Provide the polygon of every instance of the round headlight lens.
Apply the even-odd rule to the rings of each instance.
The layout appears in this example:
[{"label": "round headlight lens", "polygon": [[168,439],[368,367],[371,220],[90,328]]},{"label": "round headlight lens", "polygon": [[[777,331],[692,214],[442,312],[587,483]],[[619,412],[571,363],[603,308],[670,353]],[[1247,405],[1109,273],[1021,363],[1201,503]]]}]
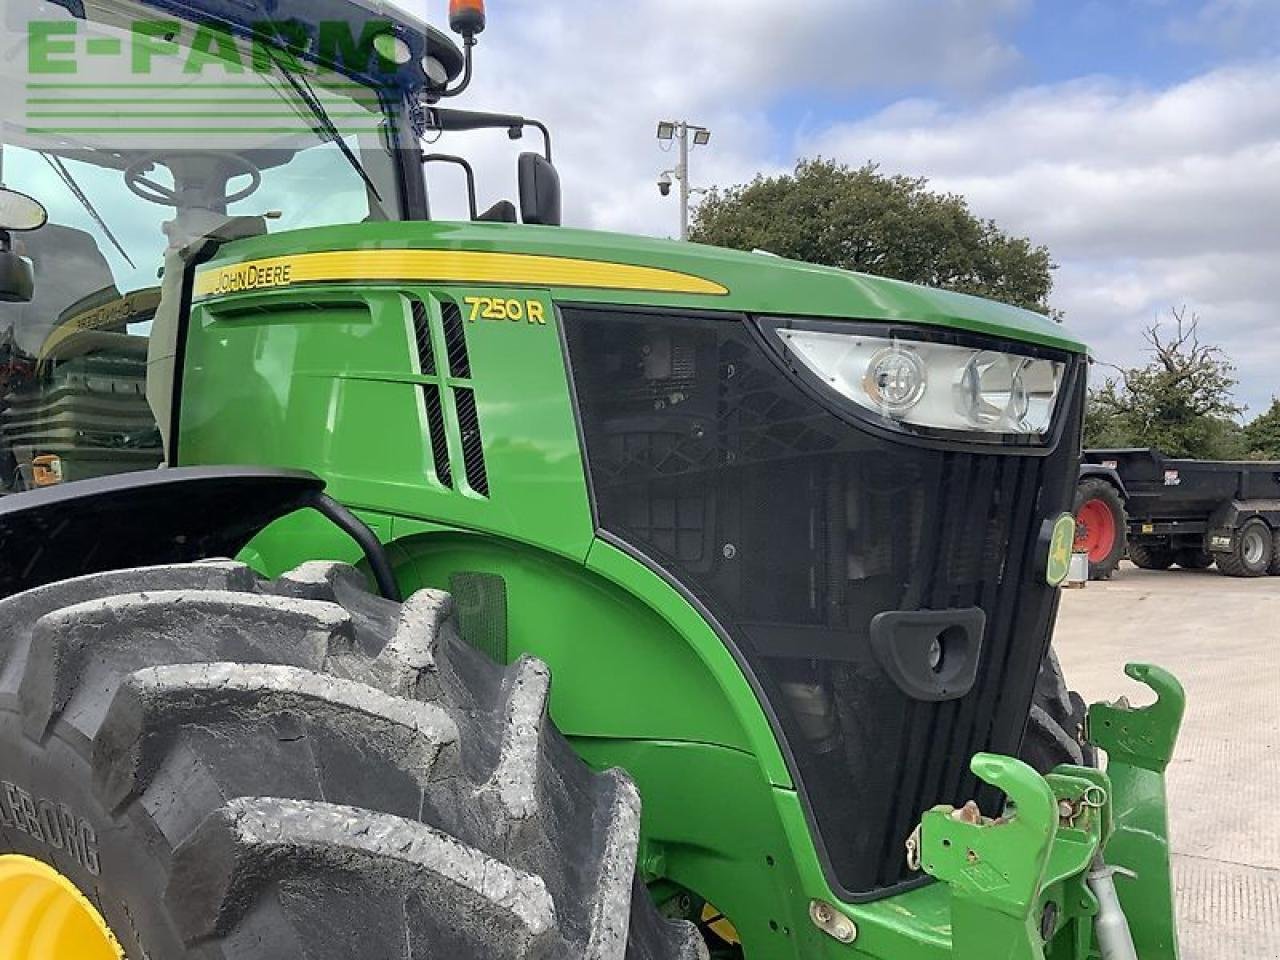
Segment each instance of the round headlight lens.
[{"label": "round headlight lens", "polygon": [[889,413],[894,414],[905,412],[917,404],[924,394],[926,386],[925,368],[917,353],[894,346],[880,351],[871,358],[864,381],[864,389],[872,401]]},{"label": "round headlight lens", "polygon": [[974,355],[962,369],[955,384],[954,397],[957,412],[975,426],[993,428],[1010,432],[1031,432],[1044,427],[1029,423],[1032,411],[1032,396],[1027,384],[1027,374],[1033,362],[1028,358],[982,351]]},{"label": "round headlight lens", "polygon": [[[1005,354],[984,351],[975,354],[963,368],[956,385],[955,395],[957,411],[976,426],[987,426],[1009,421],[1020,422],[1025,415],[1026,399],[1020,377],[1021,359]],[[1021,404],[1023,413],[1014,417],[1014,407]]]}]

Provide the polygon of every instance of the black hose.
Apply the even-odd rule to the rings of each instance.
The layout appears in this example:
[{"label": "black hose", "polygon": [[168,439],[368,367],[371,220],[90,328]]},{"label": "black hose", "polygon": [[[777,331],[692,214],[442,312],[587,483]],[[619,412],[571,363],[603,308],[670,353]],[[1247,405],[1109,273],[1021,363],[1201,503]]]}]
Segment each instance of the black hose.
[{"label": "black hose", "polygon": [[323,492],[317,492],[308,505],[328,519],[354,540],[361,549],[368,562],[379,591],[386,599],[400,602],[403,598],[398,586],[391,563],[383,545],[371,528],[343,505]]}]

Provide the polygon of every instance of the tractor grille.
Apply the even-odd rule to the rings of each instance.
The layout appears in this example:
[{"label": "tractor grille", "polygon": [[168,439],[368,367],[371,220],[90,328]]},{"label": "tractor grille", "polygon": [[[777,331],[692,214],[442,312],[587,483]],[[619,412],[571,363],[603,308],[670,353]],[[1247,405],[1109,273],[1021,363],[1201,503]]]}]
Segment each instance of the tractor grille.
[{"label": "tractor grille", "polygon": [[[1068,429],[1048,456],[1031,456],[996,447],[917,445],[870,432],[827,410],[766,355],[747,320],[614,314],[599,310],[564,310],[599,524],[667,569],[711,610],[750,667],[773,714],[832,882],[851,900],[874,898],[924,879],[905,867],[904,842],[926,808],[977,798],[987,814],[998,814],[1002,798],[979,785],[967,766],[977,751],[1017,753],[1056,608],[1057,593],[1043,582],[1041,524],[1070,507],[1079,436]],[[873,649],[873,622],[879,613],[971,611],[981,609],[986,623],[974,684],[960,697],[939,702],[916,699],[891,679]],[[1077,423],[1080,390],[1075,390],[1065,417]]]},{"label": "tractor grille", "polygon": [[[1039,664],[1047,643],[1058,594],[1041,583],[1039,521],[1066,506],[1062,501],[1047,511],[1034,509],[1045,486],[1045,461],[1037,458],[945,453],[937,475],[937,489],[930,492],[937,514],[923,527],[914,575],[907,580],[899,610],[983,609],[987,626],[977,679],[970,693],[959,700],[931,703],[906,698],[886,705],[873,724],[883,735],[876,750],[883,767],[865,793],[885,799],[872,806],[872,815],[847,833],[844,842],[878,865],[875,887],[892,887],[910,879],[903,857],[903,844],[924,811],[938,802],[957,804],[974,796],[988,815],[998,814],[1002,798],[968,771],[969,760],[980,751],[1017,754]],[[846,670],[849,700],[868,699],[866,679]]]}]

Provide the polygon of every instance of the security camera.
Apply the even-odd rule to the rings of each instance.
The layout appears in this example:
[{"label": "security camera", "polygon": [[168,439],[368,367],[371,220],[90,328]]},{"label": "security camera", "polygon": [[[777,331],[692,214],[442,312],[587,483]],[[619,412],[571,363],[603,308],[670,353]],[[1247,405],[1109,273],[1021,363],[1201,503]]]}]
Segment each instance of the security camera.
[{"label": "security camera", "polygon": [[670,195],[672,189],[673,181],[670,173],[664,172],[658,179],[657,184],[660,194],[665,197]]}]

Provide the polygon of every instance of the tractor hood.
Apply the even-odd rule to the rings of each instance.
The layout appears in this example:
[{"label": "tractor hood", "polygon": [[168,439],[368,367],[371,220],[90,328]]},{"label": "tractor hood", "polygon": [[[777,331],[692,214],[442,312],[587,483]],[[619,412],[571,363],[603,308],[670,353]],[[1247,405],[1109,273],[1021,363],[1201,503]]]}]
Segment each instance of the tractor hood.
[{"label": "tractor hood", "polygon": [[1082,354],[1088,348],[1069,331],[1041,314],[972,296],[755,253],[746,253],[696,244],[574,229],[503,224],[435,222],[355,225],[293,232],[244,240],[228,246],[198,273],[196,299],[267,288],[314,283],[387,281],[460,282],[551,288],[560,302],[621,303],[787,316],[797,314],[842,319],[913,323],[999,336]]}]

